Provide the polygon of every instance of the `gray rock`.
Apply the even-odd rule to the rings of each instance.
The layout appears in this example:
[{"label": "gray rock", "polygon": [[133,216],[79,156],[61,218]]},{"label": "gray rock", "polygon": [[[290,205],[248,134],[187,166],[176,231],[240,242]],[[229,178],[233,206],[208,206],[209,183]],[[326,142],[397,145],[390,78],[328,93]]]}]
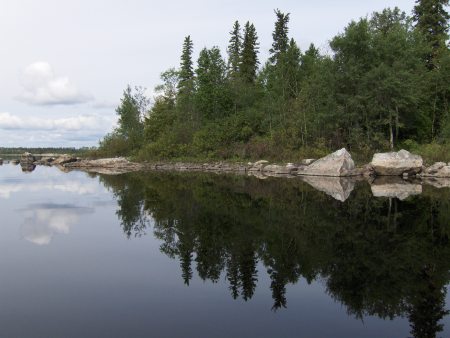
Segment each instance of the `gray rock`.
[{"label": "gray rock", "polygon": [[321,191],[332,197],[337,200],[343,202],[348,199],[351,193],[354,189],[356,181],[354,179],[346,177],[325,177],[303,176],[299,178],[310,185],[317,190]]},{"label": "gray rock", "polygon": [[27,153],[22,154],[20,159],[20,163],[26,166],[28,164],[33,164],[36,160],[35,156],[30,153],[26,152]]},{"label": "gray rock", "polygon": [[421,156],[412,154],[405,150],[401,150],[398,152],[382,153],[378,153],[374,154],[371,164],[377,176],[400,176],[406,173],[410,174],[415,174],[419,173],[422,169],[423,161]]},{"label": "gray rock", "polygon": [[299,168],[298,175],[319,176],[329,176],[334,177],[351,176],[355,174],[351,172],[355,169],[355,164],[350,155],[345,148],[343,148],[327,156],[317,160],[308,166]]},{"label": "gray rock", "polygon": [[410,196],[416,195],[420,195],[422,192],[422,185],[418,183],[406,181],[399,177],[381,177],[374,180],[371,185],[372,194],[376,197],[382,197],[397,198],[401,200],[404,200]]}]

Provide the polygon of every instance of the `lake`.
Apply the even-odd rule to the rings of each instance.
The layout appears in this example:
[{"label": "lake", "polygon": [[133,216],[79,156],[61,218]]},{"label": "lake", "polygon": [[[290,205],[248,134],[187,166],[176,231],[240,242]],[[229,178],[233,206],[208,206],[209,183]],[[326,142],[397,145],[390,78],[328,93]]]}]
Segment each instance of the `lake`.
[{"label": "lake", "polygon": [[375,190],[367,183],[342,180],[312,180],[272,178],[260,179],[243,175],[195,173],[151,172],[107,176],[74,171],[66,173],[51,167],[38,167],[33,171],[23,173],[20,166],[5,163],[0,169],[0,337],[334,337],[450,337],[449,298],[446,291],[450,278],[450,189],[414,184],[403,187],[409,193],[392,197],[374,197]]}]

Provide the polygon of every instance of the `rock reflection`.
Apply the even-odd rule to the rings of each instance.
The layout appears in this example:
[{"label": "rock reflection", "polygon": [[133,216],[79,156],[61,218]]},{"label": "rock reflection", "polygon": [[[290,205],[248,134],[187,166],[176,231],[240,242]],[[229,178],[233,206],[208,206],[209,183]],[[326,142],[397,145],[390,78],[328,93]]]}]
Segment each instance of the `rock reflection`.
[{"label": "rock reflection", "polygon": [[25,218],[20,230],[23,238],[37,245],[48,245],[51,241],[54,235],[59,234],[68,234],[71,226],[75,225],[78,222],[80,215],[93,212],[94,210],[90,208],[79,207],[71,205],[47,204],[42,204],[38,205],[33,205],[23,211]]},{"label": "rock reflection", "polygon": [[372,182],[371,187],[372,192],[375,197],[382,197],[397,198],[401,200],[404,200],[411,196],[418,195],[422,194],[422,185],[418,182],[413,182],[405,180],[400,177],[388,177],[378,177]]},{"label": "rock reflection", "polygon": [[27,163],[20,163],[21,165],[22,172],[26,173],[30,173],[34,171],[36,167],[36,165]]},{"label": "rock reflection", "polygon": [[[349,313],[359,318],[376,315],[382,318],[408,317],[414,337],[433,337],[443,329],[439,322],[447,313],[445,306],[446,286],[449,282],[450,256],[450,191],[427,187],[419,197],[412,193],[407,200],[373,198],[369,185],[363,183],[352,191],[352,198],[348,197],[354,185],[340,182],[311,184],[333,197],[325,195],[299,180],[259,180],[254,177],[180,173],[152,173],[136,173],[118,176],[101,176],[100,180],[115,193],[118,204],[117,214],[128,237],[139,236],[151,230],[161,242],[161,251],[168,256],[180,260],[181,279],[188,285],[195,272],[201,279],[216,282],[224,275],[228,283],[231,297],[247,300],[253,297],[261,272],[256,269],[260,261],[269,276],[274,310],[288,306],[287,285],[296,283],[303,277],[308,283],[320,279],[324,282],[331,297],[344,304]],[[336,199],[348,198],[345,204]],[[374,185],[385,189],[387,184]],[[412,192],[419,191],[413,184]],[[405,197],[392,193],[396,197]]]},{"label": "rock reflection", "polygon": [[301,180],[307,183],[317,190],[321,191],[327,194],[337,200],[342,202],[346,201],[349,197],[355,186],[356,181],[354,178],[336,177],[328,177],[306,176],[298,176]]}]

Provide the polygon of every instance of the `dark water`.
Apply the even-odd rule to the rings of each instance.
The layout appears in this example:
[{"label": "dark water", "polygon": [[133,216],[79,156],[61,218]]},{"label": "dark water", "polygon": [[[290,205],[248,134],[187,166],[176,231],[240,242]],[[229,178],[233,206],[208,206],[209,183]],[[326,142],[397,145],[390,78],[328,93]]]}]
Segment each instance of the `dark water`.
[{"label": "dark water", "polygon": [[[445,290],[449,282],[450,254],[450,189],[425,186],[417,193],[404,199],[374,197],[367,182],[351,183],[340,181],[328,183],[334,192],[329,194],[319,191],[297,178],[260,180],[254,177],[180,173],[149,173],[114,176],[98,176],[77,172],[64,173],[55,168],[38,167],[32,173],[22,173],[20,166],[0,165],[0,337],[446,337],[450,337],[449,299]],[[327,191],[322,181],[315,186]]]}]

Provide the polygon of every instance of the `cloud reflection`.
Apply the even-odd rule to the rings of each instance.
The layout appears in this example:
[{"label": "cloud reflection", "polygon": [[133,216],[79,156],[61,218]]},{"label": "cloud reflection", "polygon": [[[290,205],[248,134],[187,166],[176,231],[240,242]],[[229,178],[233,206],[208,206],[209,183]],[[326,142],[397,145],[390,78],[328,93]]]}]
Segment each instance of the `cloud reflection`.
[{"label": "cloud reflection", "polygon": [[99,187],[95,182],[91,182],[83,183],[74,179],[73,181],[67,181],[59,183],[55,182],[45,182],[33,183],[31,184],[27,182],[14,182],[0,183],[0,199],[9,199],[13,193],[17,193],[22,191],[33,192],[41,191],[46,190],[55,190],[70,193],[81,195],[94,194],[99,192]]},{"label": "cloud reflection", "polygon": [[85,214],[94,213],[94,208],[78,207],[73,205],[59,204],[39,204],[30,206],[24,211],[25,219],[21,226],[21,236],[28,241],[38,245],[48,245],[51,241],[54,235],[59,234],[67,234],[70,232],[70,228],[78,222],[81,215]]}]

